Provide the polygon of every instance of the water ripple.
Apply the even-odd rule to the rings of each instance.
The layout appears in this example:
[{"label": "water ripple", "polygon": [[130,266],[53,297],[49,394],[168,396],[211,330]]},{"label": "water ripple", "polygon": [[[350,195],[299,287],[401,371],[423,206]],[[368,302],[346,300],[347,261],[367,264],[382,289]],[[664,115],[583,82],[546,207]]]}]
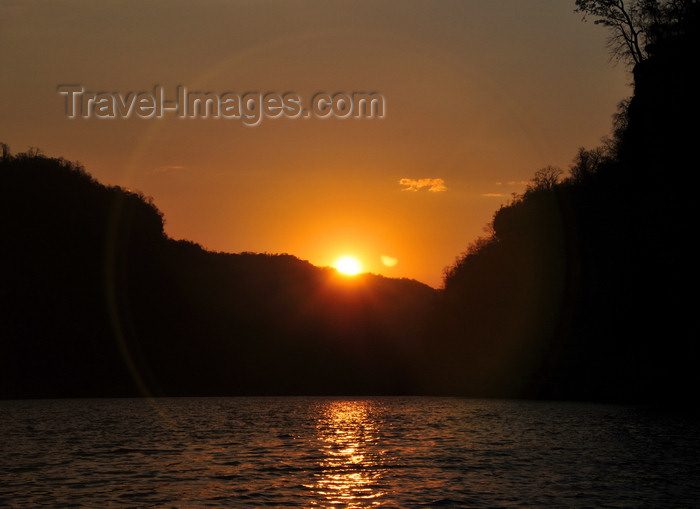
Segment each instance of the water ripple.
[{"label": "water ripple", "polygon": [[696,419],[671,417],[641,409],[606,405],[427,398],[195,398],[191,399],[22,401],[0,402],[0,507],[257,507],[261,506],[312,507],[647,507],[663,508],[694,507],[700,497],[699,465],[700,428]]}]

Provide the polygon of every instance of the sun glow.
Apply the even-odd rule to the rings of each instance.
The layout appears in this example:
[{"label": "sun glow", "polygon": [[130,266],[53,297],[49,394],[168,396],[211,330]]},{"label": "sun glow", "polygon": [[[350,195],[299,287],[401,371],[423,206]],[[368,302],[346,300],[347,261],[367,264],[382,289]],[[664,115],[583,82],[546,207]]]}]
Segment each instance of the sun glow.
[{"label": "sun glow", "polygon": [[341,273],[347,275],[356,275],[362,271],[362,265],[360,261],[356,258],[352,256],[347,255],[341,257],[336,260],[333,266]]}]

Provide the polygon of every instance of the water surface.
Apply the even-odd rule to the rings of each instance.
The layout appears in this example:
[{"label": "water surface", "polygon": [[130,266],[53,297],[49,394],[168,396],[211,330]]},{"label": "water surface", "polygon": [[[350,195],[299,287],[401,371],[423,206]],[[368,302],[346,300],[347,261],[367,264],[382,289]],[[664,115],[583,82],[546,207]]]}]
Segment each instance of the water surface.
[{"label": "water surface", "polygon": [[700,496],[700,437],[697,420],[633,407],[573,403],[397,397],[393,398],[214,398],[10,401],[0,402],[0,507],[323,507],[588,507],[669,508],[698,507]]}]

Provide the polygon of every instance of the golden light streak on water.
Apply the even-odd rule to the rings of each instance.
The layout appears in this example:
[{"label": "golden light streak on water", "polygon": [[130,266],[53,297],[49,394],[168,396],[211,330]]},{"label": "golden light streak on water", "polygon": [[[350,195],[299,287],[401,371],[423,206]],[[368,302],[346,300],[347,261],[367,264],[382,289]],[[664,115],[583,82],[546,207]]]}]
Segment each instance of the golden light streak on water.
[{"label": "golden light streak on water", "polygon": [[352,507],[373,507],[380,504],[380,500],[385,494],[382,484],[382,478],[385,472],[382,462],[383,452],[379,443],[380,427],[381,423],[376,417],[376,413],[371,401],[332,401],[324,405],[317,420],[317,429],[320,446],[324,456],[320,462],[321,469],[313,488],[319,496],[318,501],[319,505],[326,506],[342,505]]}]

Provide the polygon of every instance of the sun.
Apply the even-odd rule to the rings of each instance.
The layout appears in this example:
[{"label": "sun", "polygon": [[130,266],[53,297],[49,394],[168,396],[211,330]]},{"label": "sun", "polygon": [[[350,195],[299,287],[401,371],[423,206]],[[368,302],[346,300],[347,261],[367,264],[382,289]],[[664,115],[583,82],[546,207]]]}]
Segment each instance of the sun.
[{"label": "sun", "polygon": [[353,256],[346,255],[337,259],[333,265],[340,273],[353,276],[359,274],[362,270],[362,265],[360,261]]}]

